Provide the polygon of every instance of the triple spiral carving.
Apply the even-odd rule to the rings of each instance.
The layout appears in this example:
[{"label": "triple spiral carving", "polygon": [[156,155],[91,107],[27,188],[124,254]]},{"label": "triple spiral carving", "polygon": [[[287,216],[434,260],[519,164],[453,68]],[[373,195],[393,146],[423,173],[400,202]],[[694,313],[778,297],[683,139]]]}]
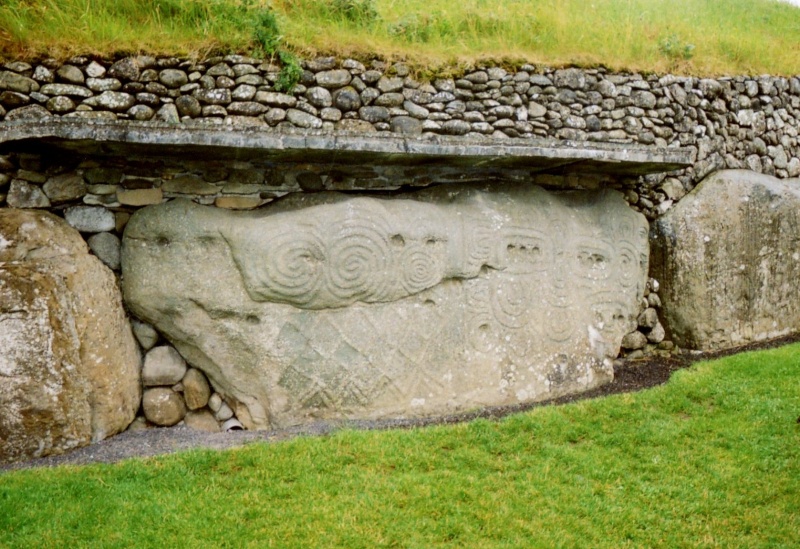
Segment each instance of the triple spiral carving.
[{"label": "triple spiral carving", "polygon": [[391,258],[386,231],[379,230],[367,219],[344,221],[331,231],[338,236],[329,247],[328,287],[332,295],[344,301],[363,299],[378,301],[390,295],[390,283],[388,275]]},{"label": "triple spiral carving", "polygon": [[269,240],[264,251],[265,256],[271,259],[263,262],[257,257],[252,256],[244,258],[244,268],[249,276],[245,277],[251,281],[248,290],[266,301],[282,295],[288,300],[303,304],[310,302],[317,296],[323,281],[323,272],[326,259],[326,249],[320,238],[312,231],[278,233]]},{"label": "triple spiral carving", "polygon": [[391,301],[431,288],[441,281],[445,270],[443,248],[437,240],[430,237],[414,239],[401,237],[376,215],[368,214],[339,220],[327,225],[325,233],[313,226],[295,226],[293,230],[286,229],[268,238],[257,256],[251,255],[237,259],[242,267],[248,293],[257,300],[281,302],[312,309],[345,306],[357,301],[369,303]]}]

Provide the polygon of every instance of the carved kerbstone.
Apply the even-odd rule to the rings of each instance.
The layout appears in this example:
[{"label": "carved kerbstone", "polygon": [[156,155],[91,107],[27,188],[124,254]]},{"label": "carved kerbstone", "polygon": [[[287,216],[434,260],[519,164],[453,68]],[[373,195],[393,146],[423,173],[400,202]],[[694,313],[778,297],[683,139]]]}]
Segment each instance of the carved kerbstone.
[{"label": "carved kerbstone", "polygon": [[615,357],[624,334],[634,329],[647,271],[647,223],[615,192],[549,193],[537,187],[516,187],[493,192],[477,188],[448,186],[385,199],[327,193],[294,195],[255,212],[229,212],[178,200],[138,211],[127,225],[123,246],[124,293],[131,310],[165,334],[193,366],[205,371],[215,388],[236,404],[238,417],[250,428],[281,427],[316,419],[402,417],[444,414],[478,407],[535,401],[592,388],[613,379],[611,358]]},{"label": "carved kerbstone", "polygon": [[800,331],[800,254],[797,243],[800,238],[800,180],[779,180],[773,177],[743,170],[727,170],[710,175],[676,206],[653,225],[653,274],[661,283],[665,319],[675,341],[681,346],[704,350],[728,348]]}]

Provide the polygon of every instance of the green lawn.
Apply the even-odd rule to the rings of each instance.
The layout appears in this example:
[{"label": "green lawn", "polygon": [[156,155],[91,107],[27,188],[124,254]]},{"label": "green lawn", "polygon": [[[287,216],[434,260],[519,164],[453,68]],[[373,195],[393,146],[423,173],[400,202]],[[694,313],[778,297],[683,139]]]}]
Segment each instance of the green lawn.
[{"label": "green lawn", "polygon": [[379,432],[341,432],[329,437],[299,439],[271,445],[260,444],[223,452],[200,451],[118,464],[11,472],[0,475],[0,547],[78,547],[87,545],[129,547],[438,547],[798,547],[800,537],[800,343],[773,350],[743,354],[700,364],[676,374],[667,385],[643,392],[538,409],[497,422],[482,420],[462,425]]},{"label": "green lawn", "polygon": [[797,75],[800,71],[800,9],[773,0],[431,0],[1,0],[0,5],[0,57],[33,59],[43,54],[59,57],[89,53],[104,55],[127,52],[201,56],[213,51],[245,52],[256,48],[256,35],[307,56],[323,53],[408,60],[422,68],[469,66],[487,58],[513,64],[524,61],[552,65],[603,65],[617,69],[696,74],[772,74]]}]

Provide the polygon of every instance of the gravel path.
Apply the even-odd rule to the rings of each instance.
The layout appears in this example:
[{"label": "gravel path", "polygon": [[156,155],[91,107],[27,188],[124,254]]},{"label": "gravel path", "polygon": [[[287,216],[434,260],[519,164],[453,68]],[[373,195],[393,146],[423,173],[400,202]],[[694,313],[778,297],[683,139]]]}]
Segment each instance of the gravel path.
[{"label": "gravel path", "polygon": [[685,353],[667,358],[658,357],[627,363],[615,369],[615,378],[613,382],[588,392],[533,404],[489,408],[477,412],[427,419],[336,422],[320,422],[292,429],[271,431],[236,431],[225,433],[211,433],[195,430],[182,426],[167,428],[152,428],[136,431],[125,432],[98,443],[63,454],[0,466],[0,472],[18,469],[99,463],[112,463],[129,458],[158,456],[196,448],[223,449],[259,442],[277,442],[300,436],[322,436],[344,428],[375,430],[395,428],[409,428],[440,424],[452,424],[479,418],[497,419],[507,415],[541,406],[556,405],[614,394],[633,392],[665,383],[673,372],[689,366],[695,361],[717,358],[744,351],[776,347],[800,340],[799,334],[732,350],[713,353]]}]

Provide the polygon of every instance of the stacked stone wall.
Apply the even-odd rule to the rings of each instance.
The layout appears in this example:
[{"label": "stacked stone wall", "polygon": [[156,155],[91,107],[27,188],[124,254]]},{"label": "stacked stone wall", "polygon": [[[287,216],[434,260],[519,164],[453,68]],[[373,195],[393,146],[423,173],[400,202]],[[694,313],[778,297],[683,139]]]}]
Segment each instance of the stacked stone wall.
[{"label": "stacked stone wall", "polygon": [[[800,151],[797,134],[800,127],[800,77],[740,76],[713,79],[611,72],[604,69],[555,69],[525,64],[514,72],[498,67],[482,67],[453,78],[440,78],[425,82],[414,78],[406,64],[365,63],[350,59],[321,58],[305,61],[301,82],[289,93],[275,91],[280,67],[263,60],[233,55],[202,60],[140,56],[115,61],[77,57],[62,63],[50,60],[34,63],[7,62],[0,71],[0,121],[53,116],[99,119],[157,120],[179,124],[229,124],[328,131],[391,132],[421,136],[443,134],[497,139],[546,137],[564,140],[628,143],[691,148],[694,153],[694,165],[686,170],[644,178],[628,189],[627,200],[651,219],[664,213],[704,177],[715,170],[743,168],[781,178],[800,176]],[[7,193],[0,184],[0,199]]]}]

